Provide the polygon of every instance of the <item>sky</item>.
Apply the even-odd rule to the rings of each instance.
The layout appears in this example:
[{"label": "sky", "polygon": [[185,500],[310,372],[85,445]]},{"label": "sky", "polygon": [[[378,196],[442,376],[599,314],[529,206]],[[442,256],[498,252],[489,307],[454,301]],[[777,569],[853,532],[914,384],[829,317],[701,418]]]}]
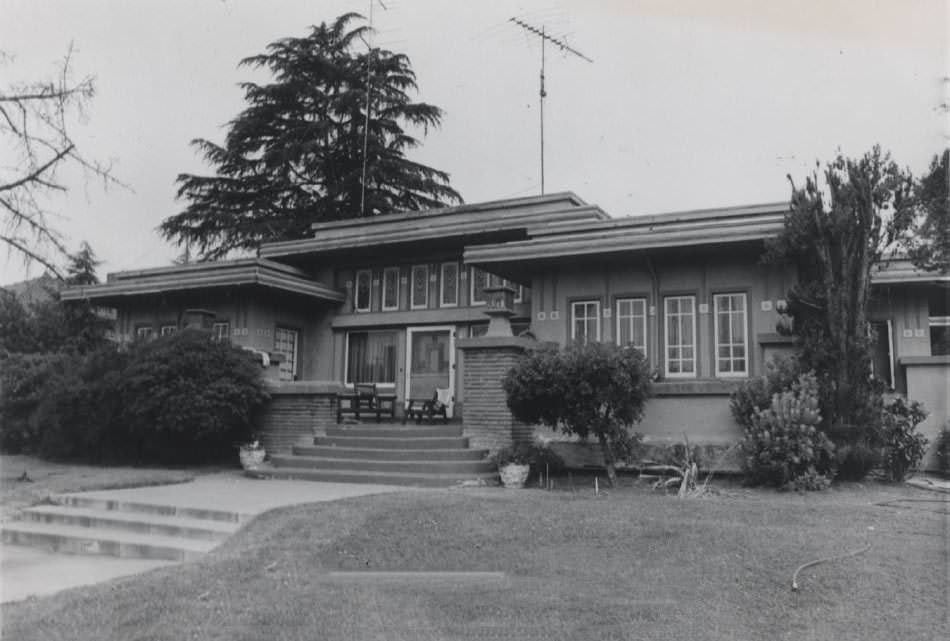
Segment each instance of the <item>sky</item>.
[{"label": "sky", "polygon": [[[546,48],[545,193],[569,190],[615,217],[788,200],[788,175],[800,183],[816,166],[840,153],[858,157],[877,143],[917,176],[950,140],[950,53],[950,2],[944,0],[580,0],[374,0],[375,45],[410,56],[420,89],[417,99],[443,108],[442,127],[429,132],[411,158],[448,172],[466,203],[540,194],[539,40],[508,20],[515,16],[570,44],[594,62]],[[85,155],[114,163],[114,174],[129,187],[103,190],[101,184],[67,173],[70,190],[48,202],[70,249],[87,240],[103,262],[100,273],[167,264],[181,251],[155,232],[161,221],[185,208],[175,197],[177,174],[211,172],[189,143],[197,137],[222,142],[227,124],[245,105],[238,82],[267,79],[236,64],[279,38],[305,35],[310,27],[352,10],[369,16],[370,0],[0,0],[0,48],[11,58],[0,66],[0,84],[50,76],[72,42],[74,76],[94,75],[98,92],[83,118],[72,123],[74,138]],[[0,285],[40,275],[42,268],[0,248]]]}]

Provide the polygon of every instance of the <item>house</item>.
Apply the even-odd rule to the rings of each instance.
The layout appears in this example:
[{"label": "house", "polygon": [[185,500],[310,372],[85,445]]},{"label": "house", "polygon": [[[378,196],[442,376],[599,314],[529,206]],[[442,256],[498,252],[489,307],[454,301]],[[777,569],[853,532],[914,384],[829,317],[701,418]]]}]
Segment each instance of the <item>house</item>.
[{"label": "house", "polygon": [[[396,396],[399,416],[409,398],[429,398],[436,389],[447,390],[448,415],[475,444],[489,448],[526,433],[508,416],[498,382],[512,362],[533,341],[607,340],[633,344],[645,353],[659,380],[638,430],[657,443],[683,438],[724,450],[741,435],[728,409],[728,395],[740,381],[763,374],[772,354],[792,348],[789,339],[776,332],[785,294],[797,276],[793,268],[760,264],[765,241],[782,229],[786,202],[615,219],[570,192],[312,225],[312,238],[263,244],[257,258],[112,273],[105,284],[67,289],[64,299],[86,298],[118,309],[117,333],[126,340],[166,334],[189,324],[206,327],[216,338],[265,353],[275,388],[274,410],[265,422],[273,448],[288,448],[295,439],[334,424],[336,393],[347,384],[370,383]],[[925,403],[931,414],[923,428],[931,441],[950,413],[945,394],[950,368],[950,277],[920,272],[904,261],[894,261],[875,268],[872,318],[879,337],[874,372],[900,393]],[[508,286],[513,299],[505,309],[512,331],[487,337],[493,292]],[[574,457],[576,464],[595,463],[596,451]]]}]

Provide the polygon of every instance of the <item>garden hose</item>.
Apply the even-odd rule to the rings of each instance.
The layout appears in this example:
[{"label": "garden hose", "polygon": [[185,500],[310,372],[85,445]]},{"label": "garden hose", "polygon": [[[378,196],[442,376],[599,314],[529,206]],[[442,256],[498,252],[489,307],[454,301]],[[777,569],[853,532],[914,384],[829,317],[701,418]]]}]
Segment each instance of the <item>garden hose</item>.
[{"label": "garden hose", "polygon": [[865,547],[848,553],[836,556],[823,558],[808,562],[799,566],[795,571],[792,578],[791,587],[792,591],[798,591],[798,587],[797,578],[799,573],[806,568],[833,561],[853,557],[868,551],[872,547],[869,542]]}]

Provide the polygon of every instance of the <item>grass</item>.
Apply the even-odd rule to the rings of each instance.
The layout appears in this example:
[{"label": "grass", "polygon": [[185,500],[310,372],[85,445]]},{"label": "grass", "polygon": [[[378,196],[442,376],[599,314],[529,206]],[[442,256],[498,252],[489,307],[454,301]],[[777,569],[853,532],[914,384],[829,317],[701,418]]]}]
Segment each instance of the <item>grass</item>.
[{"label": "grass", "polygon": [[[2,607],[4,639],[114,639],[628,639],[947,639],[948,551],[947,504],[910,502],[905,499],[943,500],[945,495],[871,484],[805,495],[736,491],[696,500],[679,500],[634,487],[594,496],[592,491],[448,490],[385,495],[282,509],[259,518],[201,561]],[[869,542],[873,545],[867,553],[807,569],[799,575],[800,592],[790,591],[791,574],[801,563],[854,550]],[[388,578],[366,574],[381,571],[498,571],[505,578],[453,575]]]},{"label": "grass", "polygon": [[45,501],[52,494],[67,492],[99,490],[183,482],[189,481],[199,474],[213,470],[209,468],[176,469],[153,467],[116,467],[55,463],[32,456],[0,454],[0,521],[5,521],[13,517],[17,510]]}]

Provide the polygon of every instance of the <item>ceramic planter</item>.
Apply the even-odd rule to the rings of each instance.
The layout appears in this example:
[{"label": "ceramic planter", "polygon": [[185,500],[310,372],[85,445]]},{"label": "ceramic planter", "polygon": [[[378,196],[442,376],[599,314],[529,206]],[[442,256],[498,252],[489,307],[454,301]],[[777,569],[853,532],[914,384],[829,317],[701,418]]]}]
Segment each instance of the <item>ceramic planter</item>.
[{"label": "ceramic planter", "polygon": [[507,464],[499,467],[499,473],[503,486],[510,489],[523,488],[530,472],[530,465],[524,464]]}]

